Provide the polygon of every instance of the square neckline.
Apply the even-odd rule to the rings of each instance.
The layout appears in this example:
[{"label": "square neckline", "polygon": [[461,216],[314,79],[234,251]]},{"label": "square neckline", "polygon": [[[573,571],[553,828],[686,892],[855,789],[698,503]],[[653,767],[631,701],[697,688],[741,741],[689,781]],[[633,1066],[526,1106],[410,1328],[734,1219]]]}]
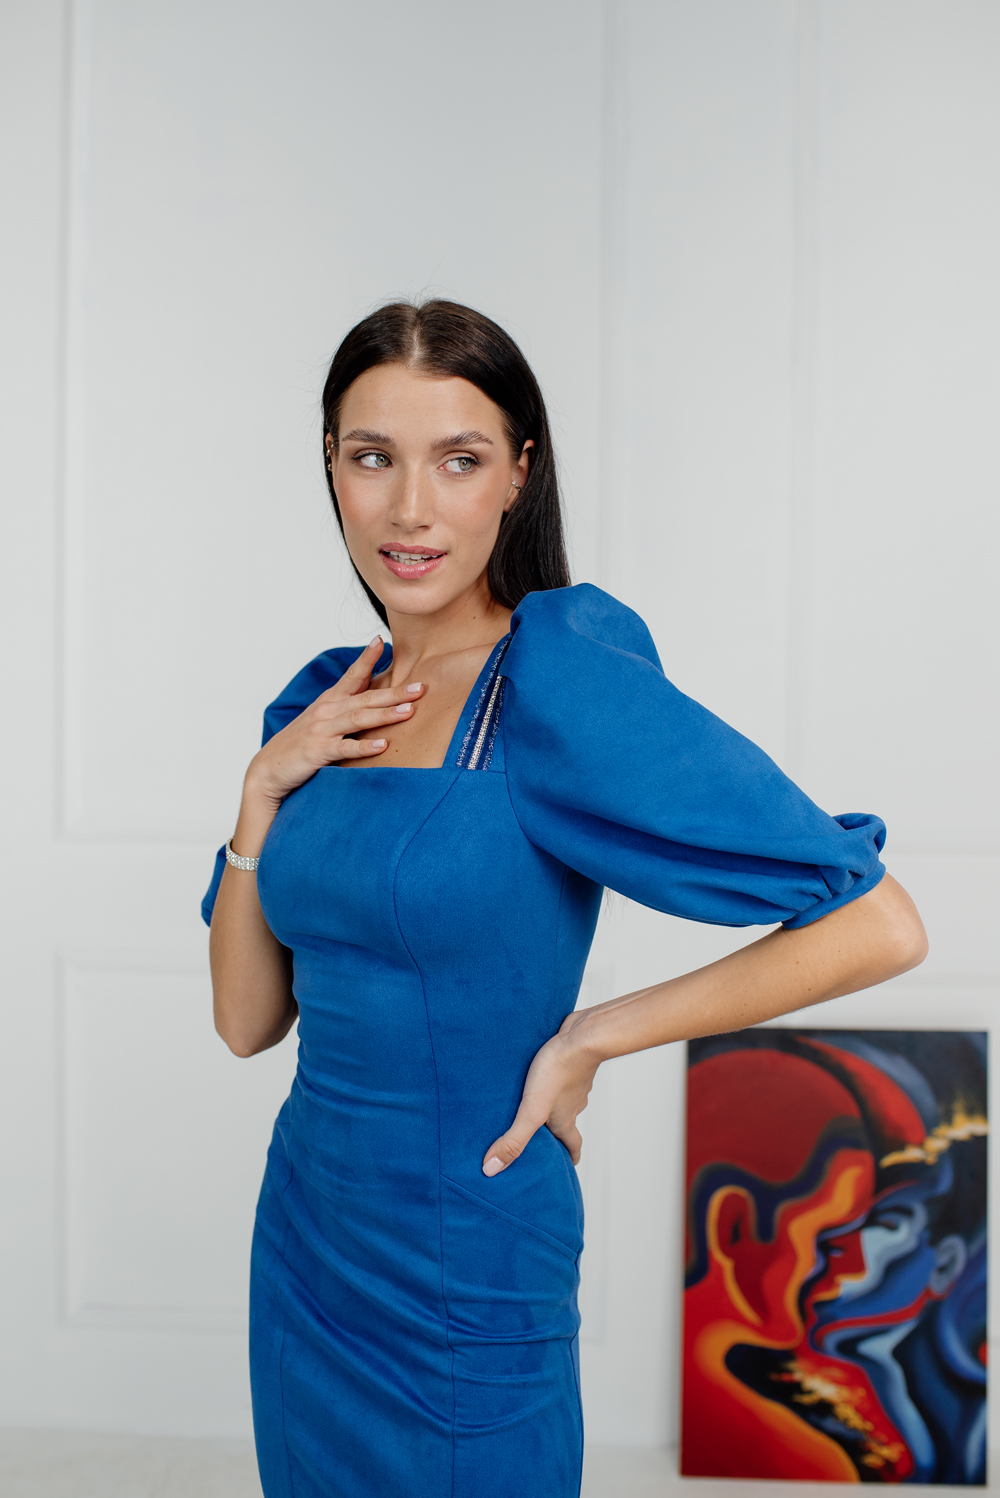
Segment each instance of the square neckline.
[{"label": "square neckline", "polygon": [[[473,728],[494,676],[499,675],[499,667],[506,649],[512,638],[512,631],[508,631],[492,647],[464,703],[441,765],[433,766],[412,766],[383,764],[378,762],[370,763],[369,769],[399,772],[436,773],[467,768],[461,764],[462,755],[471,737]],[[372,674],[379,675],[391,667],[393,656],[391,643],[388,643]],[[325,768],[340,769],[344,767],[342,762]]]}]

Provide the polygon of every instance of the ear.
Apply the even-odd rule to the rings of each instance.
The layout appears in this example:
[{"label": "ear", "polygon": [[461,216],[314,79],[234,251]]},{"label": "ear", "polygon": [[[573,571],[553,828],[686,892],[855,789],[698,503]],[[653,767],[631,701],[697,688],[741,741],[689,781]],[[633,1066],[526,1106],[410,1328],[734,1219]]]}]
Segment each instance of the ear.
[{"label": "ear", "polygon": [[534,447],[534,441],[530,439],[525,442],[520,456],[512,473],[511,493],[504,507],[504,513],[509,513],[520,496],[518,489],[513,486],[517,483],[522,491],[525,486],[530,472],[530,452]]}]

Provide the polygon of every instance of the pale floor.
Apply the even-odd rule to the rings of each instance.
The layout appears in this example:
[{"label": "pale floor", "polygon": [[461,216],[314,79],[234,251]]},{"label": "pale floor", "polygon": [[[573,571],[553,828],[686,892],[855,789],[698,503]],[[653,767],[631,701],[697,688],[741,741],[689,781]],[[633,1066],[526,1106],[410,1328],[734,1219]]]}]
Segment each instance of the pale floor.
[{"label": "pale floor", "polygon": [[[51,1431],[0,1430],[0,1498],[261,1498],[252,1450],[245,1442]],[[782,1498],[856,1491],[853,1486],[838,1485],[743,1483],[678,1478],[674,1453],[655,1450],[593,1447],[588,1450],[582,1498],[678,1498],[683,1491],[692,1498],[761,1498],[778,1488]],[[965,1488],[936,1488],[936,1494],[963,1493]]]}]

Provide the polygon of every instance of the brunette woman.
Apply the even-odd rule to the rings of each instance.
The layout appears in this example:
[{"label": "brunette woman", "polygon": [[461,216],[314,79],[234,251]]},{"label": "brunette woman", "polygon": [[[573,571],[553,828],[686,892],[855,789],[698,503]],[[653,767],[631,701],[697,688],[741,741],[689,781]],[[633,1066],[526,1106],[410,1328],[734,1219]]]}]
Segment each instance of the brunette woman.
[{"label": "brunette woman", "polygon": [[[336,354],[324,392],[324,449],[332,501],[355,568],[393,643],[327,650],[302,669],[265,713],[264,745],[247,770],[240,816],[207,898],[217,1029],[241,1057],[277,1044],[299,1019],[299,1065],[292,1091],[277,1120],[258,1210],[252,1263],[251,1352],[255,1429],[265,1498],[576,1498],[582,1462],[576,1295],[582,1229],[577,1121],[601,1061],[659,1044],[735,1029],[878,983],[922,961],[926,940],[915,907],[878,861],[885,827],[870,814],[825,815],[762,752],[670,685],[642,619],[593,585],[569,586],[548,422],[536,381],[514,342],[485,316],[452,303],[388,305],[352,329]],[[573,1010],[605,885],[665,913],[725,925],[777,928],[721,961],[588,1010]]]}]

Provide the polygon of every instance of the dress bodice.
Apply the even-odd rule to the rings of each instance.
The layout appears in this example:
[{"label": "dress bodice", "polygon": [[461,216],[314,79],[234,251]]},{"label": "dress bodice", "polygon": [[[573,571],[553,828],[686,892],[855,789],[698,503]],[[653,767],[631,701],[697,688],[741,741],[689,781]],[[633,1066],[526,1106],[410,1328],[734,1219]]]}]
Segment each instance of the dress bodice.
[{"label": "dress bodice", "polygon": [[[527,596],[470,694],[441,768],[325,767],[283,801],[262,850],[256,882],[267,923],[291,953],[299,1020],[299,1065],[291,1094],[277,1121],[256,1221],[251,1322],[254,1405],[265,1492],[274,1495],[501,1498],[578,1493],[581,1434],[575,1344],[577,1261],[582,1243],[582,1199],[569,1152],[544,1126],[509,1168],[489,1179],[480,1170],[485,1150],[513,1121],[531,1058],[574,1008],[605,884],[658,909],[719,924],[808,923],[872,888],[881,876],[882,823],[866,814],[827,817],[759,750],[669,684],[643,622],[599,590],[585,586]],[[311,661],[265,713],[265,740],[297,716],[357,658],[358,650],[331,650]],[[210,920],[222,858],[203,908]]]}]

